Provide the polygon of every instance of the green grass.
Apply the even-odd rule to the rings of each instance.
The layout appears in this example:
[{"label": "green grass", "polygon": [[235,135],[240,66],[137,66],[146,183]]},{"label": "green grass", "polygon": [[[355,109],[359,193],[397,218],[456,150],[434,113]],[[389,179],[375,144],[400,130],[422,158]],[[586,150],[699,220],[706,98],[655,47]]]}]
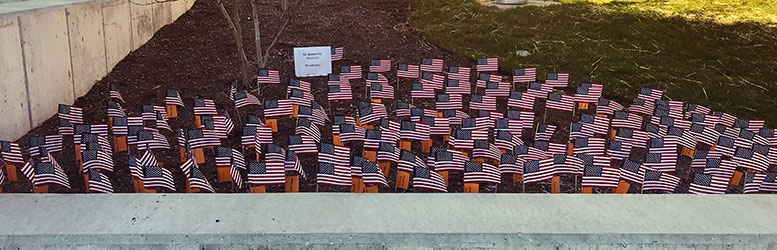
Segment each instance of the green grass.
[{"label": "green grass", "polygon": [[[605,83],[605,96],[628,105],[640,86],[664,89],[666,98],[704,105],[713,109],[731,113],[745,119],[765,119],[770,126],[777,126],[777,28],[774,21],[777,11],[770,0],[749,1],[741,0],[720,1],[704,0],[645,1],[563,0],[564,4],[544,8],[528,7],[505,10],[484,6],[474,0],[416,0],[413,8],[412,25],[428,39],[443,47],[472,58],[495,56],[500,57],[500,68],[505,74],[513,67],[537,66],[539,72],[570,72],[573,82],[590,81]],[[527,57],[516,56],[516,50],[526,50],[533,54]],[[770,15],[759,15],[765,11]]]}]

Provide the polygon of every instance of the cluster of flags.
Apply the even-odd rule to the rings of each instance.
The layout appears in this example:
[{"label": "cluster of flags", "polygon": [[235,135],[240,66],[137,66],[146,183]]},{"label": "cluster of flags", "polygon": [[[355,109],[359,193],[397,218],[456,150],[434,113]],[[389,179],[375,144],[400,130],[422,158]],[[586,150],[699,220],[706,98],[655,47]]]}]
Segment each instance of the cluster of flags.
[{"label": "cluster of flags", "polygon": [[[190,100],[196,124],[189,128],[171,128],[169,121],[179,116],[178,107],[186,107],[179,92],[169,88],[165,93],[164,105],[140,104],[140,116],[127,116],[124,99],[113,85],[109,86],[108,124],[90,124],[83,120],[83,108],[66,105],[59,106],[57,134],[31,137],[26,161],[19,144],[0,140],[0,156],[4,164],[22,166],[21,171],[35,186],[58,185],[69,188],[71,182],[52,154],[62,151],[65,137],[73,137],[78,165],[91,193],[112,193],[114,188],[106,174],[114,171],[114,152],[129,150],[128,166],[133,178],[146,189],[177,191],[170,168],[157,161],[156,154],[173,148],[165,133],[175,134],[181,155],[180,169],[186,177],[187,189],[215,192],[199,165],[204,162],[202,149],[213,149],[215,166],[219,169],[219,182],[224,177],[238,188],[286,184],[289,176],[313,177],[317,185],[389,187],[389,171],[396,169],[395,188],[413,188],[444,192],[451,190],[448,172],[462,172],[464,184],[501,184],[504,174],[525,185],[546,182],[563,175],[579,177],[582,188],[618,188],[637,183],[642,191],[677,192],[683,179],[690,180],[689,193],[721,194],[744,179],[744,193],[777,192],[777,173],[769,171],[769,165],[777,165],[777,139],[775,129],[765,128],[763,121],[745,120],[698,105],[663,99],[662,90],[641,88],[628,107],[602,97],[604,83],[580,82],[572,95],[563,91],[571,86],[568,72],[548,72],[541,82],[534,67],[512,69],[512,77],[498,75],[498,58],[479,58],[474,69],[464,66],[444,67],[443,58],[423,58],[418,64],[398,63],[394,68],[390,59],[372,59],[364,73],[361,65],[346,65],[327,77],[327,102],[353,101],[358,109],[356,114],[332,113],[317,102],[311,92],[312,82],[288,79],[286,96],[263,97],[264,101],[232,84],[228,93],[238,111],[252,106],[261,107],[262,114],[249,114],[236,125],[224,107],[219,108],[213,100],[202,98]],[[262,68],[256,72],[259,84],[281,84],[279,70]],[[278,134],[278,118],[293,117],[294,129],[284,136]],[[370,100],[353,100],[352,83],[365,84]],[[315,174],[305,173],[299,157],[316,157]],[[691,173],[687,176],[678,175],[679,157],[691,158]],[[403,100],[409,95],[413,99],[432,99],[433,106],[421,107]],[[570,125],[547,121],[548,112],[555,116],[572,117]],[[240,135],[241,147],[233,148],[223,142],[236,135]],[[343,60],[343,48],[332,48],[332,61]],[[322,137],[322,129],[331,129],[333,136],[331,142]],[[395,70],[397,81],[390,81],[385,73]],[[252,147],[256,158],[250,159],[244,156]],[[384,101],[392,100],[394,109],[387,108]],[[0,183],[9,178],[0,170]],[[277,146],[285,138],[287,148]]]}]

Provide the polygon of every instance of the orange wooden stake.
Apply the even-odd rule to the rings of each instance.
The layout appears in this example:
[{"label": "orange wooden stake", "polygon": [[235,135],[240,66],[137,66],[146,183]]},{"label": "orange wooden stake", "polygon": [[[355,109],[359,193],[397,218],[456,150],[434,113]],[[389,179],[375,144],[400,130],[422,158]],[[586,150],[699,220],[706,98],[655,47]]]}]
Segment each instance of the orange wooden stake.
[{"label": "orange wooden stake", "polygon": [[403,150],[411,151],[412,147],[412,145],[410,141],[400,141],[400,149],[405,149]]},{"label": "orange wooden stake", "polygon": [[194,148],[196,149],[192,149],[192,154],[194,155],[195,159],[195,160],[198,164],[202,164],[205,163],[204,153],[202,148]]},{"label": "orange wooden stake", "polygon": [[376,162],[376,151],[363,150],[362,156],[369,160],[373,162]]},{"label": "orange wooden stake", "polygon": [[592,187],[583,187],[581,191],[581,193],[590,194],[592,193]]},{"label": "orange wooden stake", "polygon": [[608,116],[604,114],[596,114],[596,116],[606,118],[608,118]]},{"label": "orange wooden stake", "polygon": [[16,166],[11,164],[7,164],[6,167],[8,180],[14,182],[18,181],[17,173],[16,170]]},{"label": "orange wooden stake", "polygon": [[382,103],[382,100],[380,99],[372,98],[371,101],[373,103]]},{"label": "orange wooden stake", "polygon": [[449,185],[449,175],[448,171],[440,171],[442,172],[438,172],[442,177],[444,179],[445,185],[447,188]]},{"label": "orange wooden stake", "polygon": [[190,185],[190,182],[188,178],[186,178],[186,193],[192,193],[192,189]]},{"label": "orange wooden stake", "polygon": [[422,152],[425,153],[429,153],[430,149],[430,148],[432,145],[432,140],[425,140],[421,142],[422,144]]},{"label": "orange wooden stake", "polygon": [[138,179],[133,179],[133,185],[135,193],[144,193],[144,184],[142,180]]},{"label": "orange wooden stake", "polygon": [[364,188],[363,179],[359,177],[353,177],[352,179],[351,192],[354,193],[362,193],[365,191]]},{"label": "orange wooden stake", "polygon": [[181,162],[186,162],[187,159],[186,158],[185,147],[179,147],[180,159]]},{"label": "orange wooden stake", "polygon": [[166,111],[169,118],[174,118],[178,117],[177,114],[177,106],[175,105],[166,105]]},{"label": "orange wooden stake", "polygon": [[615,140],[616,134],[616,130],[611,130],[611,137],[610,135],[611,139],[610,137],[611,140]]},{"label": "orange wooden stake", "polygon": [[589,104],[587,103],[578,103],[578,109],[581,110],[587,110],[589,106]]},{"label": "orange wooden stake", "polygon": [[198,188],[190,188],[189,193],[199,193],[202,191]]},{"label": "orange wooden stake", "polygon": [[292,107],[293,113],[290,117],[294,118],[298,117],[298,113],[299,107],[298,105],[293,105]]},{"label": "orange wooden stake", "polygon": [[615,189],[614,189],[613,193],[621,194],[625,194],[627,193],[629,188],[630,188],[630,184],[626,182],[621,182],[623,181],[619,182],[618,187]]},{"label": "orange wooden stake", "polygon": [[265,121],[265,125],[272,128],[272,132],[278,132],[277,121],[277,119],[266,119]]},{"label": "orange wooden stake", "polygon": [[473,161],[478,162],[484,162],[486,161],[482,158],[476,158],[474,159],[473,160]]},{"label": "orange wooden stake", "polygon": [[74,149],[75,154],[75,158],[78,163],[79,161],[79,165],[81,161],[81,148],[79,143],[74,144],[75,150]]},{"label": "orange wooden stake", "polygon": [[254,186],[250,187],[250,193],[266,193],[266,186],[262,185],[260,186]]},{"label": "orange wooden stake", "polygon": [[738,171],[735,171],[734,174],[730,180],[730,185],[738,186],[743,175],[743,173]]},{"label": "orange wooden stake", "polygon": [[384,176],[388,176],[390,171],[391,163],[389,162],[379,162],[378,164],[381,169],[382,173],[383,171]]},{"label": "orange wooden stake", "polygon": [[344,146],[344,145],[340,140],[340,136],[338,135],[334,135],[333,138],[333,144],[339,146]]},{"label": "orange wooden stake", "polygon": [[513,183],[515,183],[522,182],[523,180],[523,175],[521,174],[513,174]]},{"label": "orange wooden stake", "polygon": [[295,192],[299,192],[299,176],[293,175],[295,176],[286,176],[285,179],[286,179],[285,186],[285,192],[290,193]]},{"label": "orange wooden stake", "polygon": [[372,186],[366,187],[365,190],[366,193],[379,193],[379,190],[377,186],[373,185]]},{"label": "orange wooden stake", "polygon": [[126,136],[115,136],[114,139],[114,151],[117,152],[123,152],[127,151],[127,143]]},{"label": "orange wooden stake", "polygon": [[197,129],[198,127],[198,129],[202,128],[201,121],[201,117],[199,115],[195,115],[195,120],[196,124],[195,125]]},{"label": "orange wooden stake", "polygon": [[464,193],[479,193],[479,184],[477,183],[465,183],[464,186]]},{"label": "orange wooden stake", "polygon": [[397,172],[396,183],[396,187],[399,188],[407,190],[409,185],[410,175],[410,173],[403,171],[399,171]]},{"label": "orange wooden stake", "polygon": [[556,176],[552,178],[551,183],[551,193],[560,193],[560,177],[558,176]]},{"label": "orange wooden stake", "polygon": [[230,173],[230,167],[217,167],[217,171],[218,181],[219,183],[228,182],[233,182],[232,177]]},{"label": "orange wooden stake", "polygon": [[35,186],[35,193],[48,193],[49,186],[47,185],[49,184],[44,184],[46,185],[41,185]]},{"label": "orange wooden stake", "polygon": [[683,147],[682,151],[682,155],[685,156],[693,158],[695,153],[695,151],[689,148]]},{"label": "orange wooden stake", "polygon": [[568,145],[567,154],[570,156],[574,155],[573,154],[573,150],[574,144],[570,142]]}]

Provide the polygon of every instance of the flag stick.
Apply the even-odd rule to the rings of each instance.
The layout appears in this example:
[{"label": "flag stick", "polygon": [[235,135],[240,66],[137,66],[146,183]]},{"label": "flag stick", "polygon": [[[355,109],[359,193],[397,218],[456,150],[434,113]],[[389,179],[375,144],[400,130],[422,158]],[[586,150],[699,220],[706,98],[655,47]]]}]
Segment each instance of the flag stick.
[{"label": "flag stick", "polygon": [[526,193],[525,186],[525,181],[522,181],[522,192],[525,193]]},{"label": "flag stick", "polygon": [[746,184],[748,173],[748,171],[745,171],[744,174],[744,181],[742,191],[743,195],[745,191]]},{"label": "flag stick", "polygon": [[319,192],[319,184],[316,184],[316,192]]},{"label": "flag stick", "polygon": [[574,192],[579,192],[577,191],[578,183],[578,177],[579,176],[575,175],[575,184],[573,188],[574,188]]},{"label": "flag stick", "polygon": [[495,187],[494,193],[497,193],[498,188],[498,184],[496,184]]}]

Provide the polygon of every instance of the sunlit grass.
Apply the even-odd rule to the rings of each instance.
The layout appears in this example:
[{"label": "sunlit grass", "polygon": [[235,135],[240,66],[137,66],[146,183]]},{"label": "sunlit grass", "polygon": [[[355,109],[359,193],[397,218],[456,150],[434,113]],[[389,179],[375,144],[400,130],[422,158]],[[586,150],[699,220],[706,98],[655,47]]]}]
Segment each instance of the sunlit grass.
[{"label": "sunlit grass", "polygon": [[568,3],[587,2],[599,4],[608,4],[613,7],[626,8],[641,11],[649,11],[657,13],[667,17],[674,16],[680,16],[691,19],[708,19],[723,23],[748,22],[756,22],[773,24],[777,24],[777,1],[773,0],[562,0],[561,2]]}]

